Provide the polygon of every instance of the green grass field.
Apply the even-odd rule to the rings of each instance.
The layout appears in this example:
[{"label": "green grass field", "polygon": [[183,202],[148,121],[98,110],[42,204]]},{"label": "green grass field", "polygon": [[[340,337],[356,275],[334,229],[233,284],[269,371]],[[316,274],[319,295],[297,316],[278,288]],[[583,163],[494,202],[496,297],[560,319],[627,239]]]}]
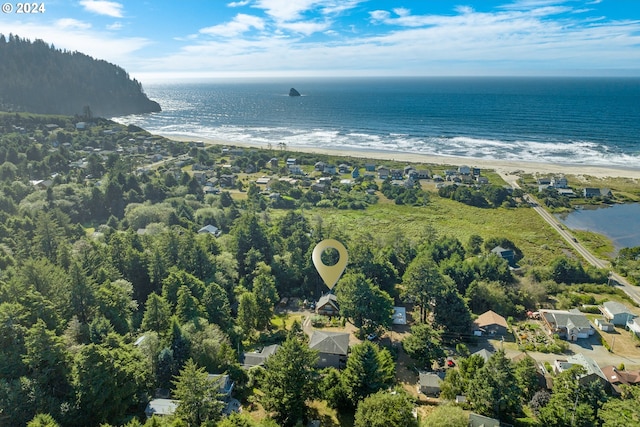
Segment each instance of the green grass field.
[{"label": "green grass field", "polygon": [[564,253],[569,249],[562,239],[534,210],[527,208],[512,208],[482,209],[469,206],[458,202],[432,195],[431,200],[427,206],[420,207],[396,205],[383,199],[377,204],[369,207],[363,211],[353,211],[333,209],[315,209],[304,212],[312,220],[317,216],[322,217],[323,225],[356,235],[367,233],[382,242],[386,242],[401,233],[410,238],[417,240],[430,235],[433,229],[439,236],[454,236],[465,244],[473,233],[479,235],[485,239],[493,237],[506,237],[515,243],[525,254],[522,264],[539,265],[546,265],[551,259]]}]

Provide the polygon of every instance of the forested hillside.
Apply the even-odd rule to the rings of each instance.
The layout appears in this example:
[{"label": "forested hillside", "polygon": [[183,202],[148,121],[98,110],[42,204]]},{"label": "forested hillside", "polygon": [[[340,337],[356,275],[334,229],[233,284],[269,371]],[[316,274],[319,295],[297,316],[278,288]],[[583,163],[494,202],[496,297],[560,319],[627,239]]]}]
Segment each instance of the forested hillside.
[{"label": "forested hillside", "polygon": [[30,41],[11,34],[8,38],[0,34],[0,111],[25,111],[37,113],[77,115],[86,115],[90,110],[94,115],[104,117],[160,111],[159,104],[148,99],[138,81],[130,78],[126,71],[115,65],[102,60],[98,60],[84,54],[59,50],[41,40]]},{"label": "forested hillside", "polygon": [[[579,425],[605,425],[626,412],[637,418],[638,389],[626,391],[622,398],[607,396],[599,384],[582,389],[572,373],[559,376],[557,389],[540,392],[534,362],[514,362],[499,351],[485,363],[479,356],[469,356],[464,343],[475,339],[470,330],[473,316],[491,309],[515,319],[526,317],[527,309],[578,298],[576,283],[606,283],[606,272],[583,268],[579,261],[560,255],[547,265],[530,260],[532,247],[525,239],[486,232],[478,223],[463,240],[442,231],[446,206],[455,205],[455,215],[471,218],[487,211],[501,232],[516,215],[529,214],[524,233],[534,226],[537,214],[513,197],[488,190],[451,200],[417,183],[403,188],[370,176],[361,176],[346,185],[343,174],[328,176],[313,168],[316,161],[365,162],[310,154],[176,142],[106,120],[0,112],[0,426],[93,427],[174,427],[178,426],[263,427],[307,425],[309,419],[323,419],[323,425],[406,427],[441,425],[468,425],[468,415],[460,408],[446,405],[419,420],[413,416],[415,401],[397,371],[412,374],[455,353],[459,367],[445,377],[442,396],[467,395],[465,408],[521,426],[570,425],[563,409],[578,406]],[[334,291],[340,315],[317,316],[304,301],[315,302],[328,290],[313,266],[312,253],[317,242],[330,238],[344,242],[350,260]],[[318,369],[318,351],[311,348],[309,333],[324,326],[350,331],[348,359],[337,368]],[[178,403],[172,416],[146,417],[145,408],[156,396]],[[391,327],[394,304],[406,306],[413,320],[401,337]],[[498,245],[514,249],[514,263],[529,263],[527,273],[512,274],[507,261],[490,251]],[[262,365],[248,365],[247,351],[257,352],[274,345],[280,346]],[[285,165],[293,155],[304,172],[292,177]],[[210,375],[228,375],[233,390],[222,388]],[[311,178],[324,178],[325,187],[312,187]],[[355,218],[356,227],[330,218]],[[551,337],[547,351],[562,347]],[[483,208],[466,204],[484,197]],[[243,414],[226,414],[241,405]],[[270,176],[267,184],[256,184],[262,176]],[[540,229],[542,242],[553,244]],[[322,261],[330,266],[331,252]]]}]

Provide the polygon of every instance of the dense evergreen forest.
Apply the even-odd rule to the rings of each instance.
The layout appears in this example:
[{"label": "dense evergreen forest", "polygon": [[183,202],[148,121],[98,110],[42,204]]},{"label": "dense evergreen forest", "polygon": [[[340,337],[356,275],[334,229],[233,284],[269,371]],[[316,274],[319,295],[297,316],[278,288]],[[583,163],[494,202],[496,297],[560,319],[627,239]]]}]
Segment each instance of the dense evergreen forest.
[{"label": "dense evergreen forest", "polygon": [[[414,418],[415,398],[398,386],[396,376],[398,347],[368,341],[390,329],[393,304],[412,304],[415,321],[401,346],[418,367],[428,367],[455,350],[461,369],[449,370],[442,389],[446,398],[467,394],[466,409],[518,425],[537,426],[593,425],[614,426],[620,420],[638,420],[638,392],[628,388],[621,397],[610,397],[598,383],[585,388],[576,380],[576,369],[559,377],[551,392],[540,389],[532,359],[514,362],[499,351],[488,362],[465,351],[472,316],[492,308],[507,316],[523,317],[527,308],[546,303],[550,293],[559,299],[572,283],[603,283],[607,272],[583,268],[577,260],[562,257],[535,268],[528,283],[512,273],[506,261],[490,251],[497,245],[513,248],[516,263],[525,256],[513,241],[499,236],[472,235],[465,243],[424,223],[421,232],[408,235],[399,224],[383,236],[373,230],[341,228],[322,219],[328,208],[363,216],[384,197],[387,203],[407,209],[430,210],[431,199],[441,197],[413,186],[402,190],[361,176],[350,186],[341,186],[339,177],[332,178],[335,191],[318,192],[299,179],[295,184],[280,165],[293,155],[285,150],[234,149],[173,141],[99,118],[78,127],[79,118],[0,112],[0,426],[170,426],[265,427],[302,425],[330,410],[348,426],[468,426],[468,415],[459,407],[444,405],[422,420]],[[326,289],[312,263],[313,246],[327,237],[342,240],[349,251],[349,266],[335,288],[341,319],[311,318],[312,322],[351,325],[362,342],[353,346],[343,369],[316,369],[317,353],[309,348],[303,324],[276,313],[282,298],[316,301]],[[208,374],[227,374],[235,384],[232,396],[243,405],[244,413],[223,416],[224,401]],[[488,191],[459,199],[460,205],[484,196],[483,209],[526,209],[510,196]],[[180,401],[173,416],[145,418],[146,403],[159,394]],[[264,365],[242,369],[241,354],[279,343],[280,348]],[[282,176],[271,183],[271,192],[258,188],[254,178],[240,179],[247,172]],[[296,153],[298,163],[312,171],[317,155]],[[206,190],[205,178],[218,183],[215,191]]]},{"label": "dense evergreen forest", "polygon": [[148,99],[138,81],[130,78],[126,71],[120,67],[102,60],[97,60],[82,53],[63,51],[40,40],[32,42],[14,35],[9,35],[8,39],[0,33],[0,110],[11,111],[24,111],[49,114],[86,115],[89,111],[98,116],[106,117],[160,111],[159,104]]}]

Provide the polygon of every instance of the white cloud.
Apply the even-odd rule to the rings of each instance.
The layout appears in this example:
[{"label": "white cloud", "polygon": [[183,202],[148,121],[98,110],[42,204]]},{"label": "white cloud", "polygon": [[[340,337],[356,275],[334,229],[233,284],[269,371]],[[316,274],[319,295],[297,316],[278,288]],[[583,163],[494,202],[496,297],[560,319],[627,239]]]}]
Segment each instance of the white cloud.
[{"label": "white cloud", "polygon": [[103,0],[81,0],[79,3],[88,11],[101,15],[104,15],[116,18],[122,18],[123,16],[122,10],[124,6],[120,3]]},{"label": "white cloud", "polygon": [[237,7],[242,7],[247,5],[251,2],[248,0],[244,0],[246,1],[241,1],[231,2],[227,4],[227,6],[232,8]]},{"label": "white cloud", "polygon": [[331,24],[330,22],[323,22],[301,21],[296,22],[289,22],[280,24],[280,28],[281,28],[300,34],[307,36],[319,32],[324,32],[330,28]]},{"label": "white cloud", "polygon": [[105,27],[109,30],[114,31],[120,30],[123,26],[121,22],[115,22],[112,24],[106,26],[108,27]]},{"label": "white cloud", "polygon": [[237,14],[232,21],[222,24],[201,29],[199,32],[203,34],[225,37],[235,37],[248,31],[252,28],[259,30],[263,30],[265,27],[265,23],[263,19],[252,15]]},{"label": "white cloud", "polygon": [[367,0],[338,0],[334,1],[325,1],[321,9],[322,14],[327,15],[337,15],[343,12],[354,8],[360,4],[369,1]]},{"label": "white cloud", "polygon": [[[640,69],[640,21],[589,21],[594,17],[578,20],[568,15],[554,16],[570,10],[556,2],[538,2],[531,10],[502,9],[496,12],[478,12],[468,8],[458,9],[454,15],[412,15],[408,9],[398,8],[392,11],[376,10],[370,12],[371,21],[397,26],[392,32],[378,26],[372,28],[379,33],[349,38],[337,37],[317,43],[302,37],[285,37],[293,31],[305,35],[323,29],[324,35],[336,35],[327,22],[308,22],[293,19],[279,24],[269,35],[249,40],[229,39],[224,42],[192,43],[169,57],[146,61],[147,71],[158,70],[196,72],[200,70],[219,70],[230,75],[258,74],[263,75],[288,74],[312,75],[403,74],[494,74],[511,70],[527,70],[534,73],[538,70],[598,70],[604,63],[606,67]],[[289,10],[289,14],[282,13],[278,16],[297,16]]]},{"label": "white cloud", "polygon": [[127,71],[140,67],[144,60],[139,53],[142,49],[152,44],[148,39],[137,37],[130,37],[122,38],[114,37],[114,33],[96,31],[84,25],[66,19],[56,21],[51,25],[45,22],[29,23],[15,21],[3,23],[3,31],[14,34],[25,35],[32,39],[41,39],[50,44],[54,44],[56,48],[81,52],[98,59],[102,59],[123,66]]},{"label": "white cloud", "polygon": [[383,10],[375,10],[369,12],[370,17],[372,21],[377,22],[383,22],[389,19],[391,16],[390,12]]},{"label": "white cloud", "polygon": [[74,19],[70,18],[64,18],[56,21],[55,26],[62,29],[81,29],[85,30],[91,28],[91,24]]}]

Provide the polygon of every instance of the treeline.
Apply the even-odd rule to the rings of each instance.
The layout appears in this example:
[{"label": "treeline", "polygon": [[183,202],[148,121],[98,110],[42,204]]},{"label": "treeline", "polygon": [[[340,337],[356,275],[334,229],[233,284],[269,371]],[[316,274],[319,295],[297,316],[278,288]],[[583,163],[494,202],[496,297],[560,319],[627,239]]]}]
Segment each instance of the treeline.
[{"label": "treeline", "polygon": [[8,39],[0,33],[0,109],[7,111],[26,111],[35,113],[62,114],[70,115],[79,114],[86,116],[91,114],[104,117],[160,111],[159,104],[148,99],[138,81],[130,78],[127,72],[120,67],[102,60],[97,60],[82,53],[65,51],[57,49],[41,40],[32,41],[10,34]]}]

